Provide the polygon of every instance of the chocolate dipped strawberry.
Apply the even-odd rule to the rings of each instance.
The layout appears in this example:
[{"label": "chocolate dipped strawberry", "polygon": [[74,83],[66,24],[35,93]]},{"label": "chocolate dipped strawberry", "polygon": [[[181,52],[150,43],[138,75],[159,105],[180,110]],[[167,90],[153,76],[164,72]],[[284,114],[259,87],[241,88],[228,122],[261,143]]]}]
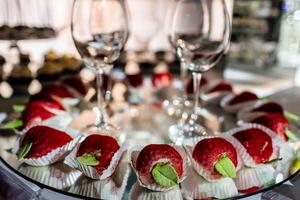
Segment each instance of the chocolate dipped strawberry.
[{"label": "chocolate dipped strawberry", "polygon": [[112,158],[119,149],[120,147],[117,142],[113,137],[104,135],[94,134],[85,138],[85,139],[80,145],[78,149],[76,154],[76,158],[78,162],[84,165],[93,167],[98,173],[100,176],[103,172],[103,171],[107,169],[111,162]]},{"label": "chocolate dipped strawberry", "polygon": [[[234,133],[232,136],[237,140],[238,140],[245,150],[249,155],[251,157],[255,164],[260,164],[268,162],[271,158],[274,150],[273,149],[273,143],[272,139],[266,132],[261,129],[257,128],[248,128]],[[240,153],[243,154],[242,150],[239,149]],[[242,156],[244,160],[248,158],[246,158]],[[249,163],[244,163],[247,164]]]},{"label": "chocolate dipped strawberry", "polygon": [[200,140],[196,145],[193,150],[192,154],[193,160],[197,163],[194,166],[196,170],[200,175],[209,180],[215,179],[219,179],[223,177],[235,178],[238,165],[238,155],[236,150],[234,146],[230,142],[223,138],[217,137],[212,138],[208,138]]},{"label": "chocolate dipped strawberry", "polygon": [[18,152],[18,158],[20,159],[27,158],[25,159],[35,158],[39,158],[45,156],[54,150],[65,145],[71,141],[72,141],[72,137],[66,133],[62,131],[50,127],[44,126],[36,126],[31,128],[26,132],[24,137],[21,142],[20,146],[20,150]]},{"label": "chocolate dipped strawberry", "polygon": [[166,188],[170,188],[176,185],[178,185],[183,175],[184,167],[184,162],[183,158],[179,152],[173,147],[169,145],[165,144],[150,144],[145,147],[139,152],[137,157],[133,164],[136,171],[138,177],[142,184],[147,185],[157,184],[161,187]]},{"label": "chocolate dipped strawberry", "polygon": [[265,114],[260,116],[259,116],[251,121],[251,123],[254,123],[262,125],[270,129],[276,133],[282,140],[286,141],[288,140],[288,136],[286,136],[290,133],[285,134],[288,130],[289,124],[287,119],[281,114]]}]

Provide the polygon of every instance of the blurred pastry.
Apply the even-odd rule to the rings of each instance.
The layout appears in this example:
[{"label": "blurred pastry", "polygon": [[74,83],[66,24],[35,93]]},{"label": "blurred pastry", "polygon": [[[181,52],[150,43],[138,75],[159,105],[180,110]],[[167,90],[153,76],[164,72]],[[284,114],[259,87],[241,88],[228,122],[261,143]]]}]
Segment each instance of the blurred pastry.
[{"label": "blurred pastry", "polygon": [[73,56],[66,54],[65,54],[59,58],[58,61],[62,66],[63,64],[64,69],[64,73],[71,74],[78,73],[81,68],[82,64],[82,62],[78,59]]}]

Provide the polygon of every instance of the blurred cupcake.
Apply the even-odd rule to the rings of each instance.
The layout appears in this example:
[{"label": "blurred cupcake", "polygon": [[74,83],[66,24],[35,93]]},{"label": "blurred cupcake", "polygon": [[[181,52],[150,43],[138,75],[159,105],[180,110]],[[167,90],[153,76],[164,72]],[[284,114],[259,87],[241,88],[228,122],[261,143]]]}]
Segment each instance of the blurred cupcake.
[{"label": "blurred cupcake", "polygon": [[19,63],[14,66],[13,65],[13,69],[10,75],[7,80],[14,90],[15,94],[17,92],[22,92],[27,91],[27,89],[33,78],[32,77],[32,73],[28,66],[30,62],[30,59],[28,54],[21,54]]},{"label": "blurred cupcake", "polygon": [[38,78],[40,82],[44,82],[57,80],[59,75],[61,75],[64,69],[62,64],[58,62],[58,55],[53,51],[49,51],[45,56],[44,63],[41,67],[37,72],[37,78]]},{"label": "blurred cupcake", "polygon": [[64,73],[69,74],[73,74],[78,73],[81,68],[82,64],[82,62],[78,59],[73,56],[66,54],[64,54],[64,55],[59,58],[58,57],[58,61],[64,68]]}]

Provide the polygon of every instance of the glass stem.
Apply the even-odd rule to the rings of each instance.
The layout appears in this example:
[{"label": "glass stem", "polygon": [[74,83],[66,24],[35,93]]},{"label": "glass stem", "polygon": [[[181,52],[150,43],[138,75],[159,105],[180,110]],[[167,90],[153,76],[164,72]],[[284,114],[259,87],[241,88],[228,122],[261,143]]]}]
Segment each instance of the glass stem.
[{"label": "glass stem", "polygon": [[194,93],[195,97],[194,102],[195,100],[194,105],[194,115],[197,115],[197,110],[199,110],[199,95],[200,93],[199,88],[202,76],[202,73],[196,72],[194,72],[192,73],[193,77]]},{"label": "glass stem", "polygon": [[99,125],[104,124],[104,110],[103,106],[102,91],[102,78],[103,70],[99,68],[96,71],[96,80],[97,100],[96,113],[95,125],[97,126],[101,126]]}]

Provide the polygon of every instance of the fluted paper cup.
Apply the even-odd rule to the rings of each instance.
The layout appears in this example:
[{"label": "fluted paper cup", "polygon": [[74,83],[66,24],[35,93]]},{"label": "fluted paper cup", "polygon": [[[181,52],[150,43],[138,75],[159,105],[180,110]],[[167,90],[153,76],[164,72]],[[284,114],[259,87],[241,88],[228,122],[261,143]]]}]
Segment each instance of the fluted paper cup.
[{"label": "fluted paper cup", "polygon": [[62,146],[58,148],[54,149],[46,155],[43,156],[38,158],[26,158],[22,159],[22,162],[32,166],[44,166],[52,164],[56,162],[65,158],[73,149],[80,140],[82,138],[82,134],[78,131],[77,130],[66,127],[55,126],[47,121],[44,121],[34,126],[29,127],[23,130],[24,132],[20,138],[18,144],[18,146],[16,152],[18,152],[27,131],[32,128],[36,126],[47,126],[63,132],[71,136],[73,139],[69,142]]},{"label": "fluted paper cup", "polygon": [[232,178],[227,178],[221,179],[215,182],[210,182],[205,179],[201,176],[199,176],[191,167],[190,172],[190,173],[187,178],[187,179],[183,181],[181,185],[184,198],[187,199],[200,199],[213,198],[222,199],[227,198],[234,197],[238,195],[238,192],[236,186]]},{"label": "fluted paper cup", "polygon": [[[149,189],[149,190],[163,192],[168,191],[175,188],[177,186],[169,187],[170,188],[163,187],[155,183],[148,185],[145,184],[140,180],[139,175],[136,169],[136,163],[139,153],[144,148],[140,146],[138,147],[132,148],[129,153],[130,157],[130,162],[133,169],[137,177],[139,185],[142,187]],[[186,177],[188,173],[188,161],[187,157],[183,148],[178,146],[172,145],[177,151],[181,156],[183,160],[183,173],[181,177],[180,178],[179,182],[182,182]]]},{"label": "fluted paper cup", "polygon": [[[195,171],[201,176],[205,178],[208,181],[213,182],[217,182],[222,179],[226,179],[226,177],[222,177],[221,175],[217,177],[213,176],[200,164],[196,161],[194,160],[193,156],[193,152],[195,147],[197,143],[204,139],[215,138],[221,138],[227,141],[233,145],[234,148],[236,146],[232,143],[236,141],[233,141],[232,137],[224,136],[205,136],[201,137],[197,137],[186,139],[184,142],[184,147]],[[238,163],[236,169],[237,172],[243,165],[242,160],[239,154],[237,149],[236,148]]]},{"label": "fluted paper cup", "polygon": [[111,176],[115,171],[121,159],[127,148],[128,147],[124,144],[121,146],[113,156],[107,169],[105,169],[100,175],[98,172],[94,167],[85,165],[80,163],[76,158],[76,154],[80,144],[79,144],[70,155],[66,157],[64,163],[73,168],[77,169],[83,173],[83,174],[92,179],[104,180],[105,179]]}]

